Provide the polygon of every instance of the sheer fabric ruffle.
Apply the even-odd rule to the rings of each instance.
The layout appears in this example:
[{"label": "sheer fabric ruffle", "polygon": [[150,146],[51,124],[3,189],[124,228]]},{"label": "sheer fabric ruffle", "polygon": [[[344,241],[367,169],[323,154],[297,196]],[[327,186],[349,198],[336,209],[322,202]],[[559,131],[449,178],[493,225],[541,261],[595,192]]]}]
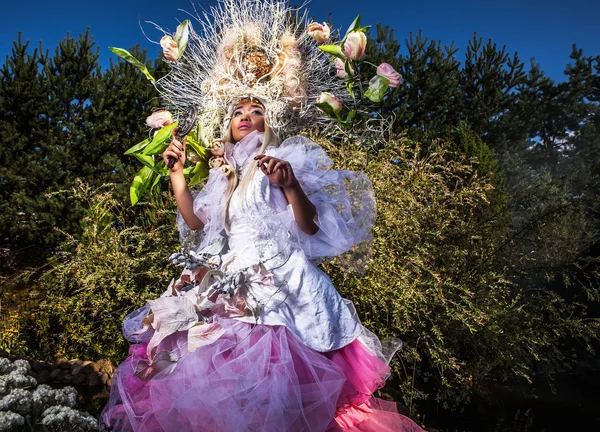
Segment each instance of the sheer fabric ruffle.
[{"label": "sheer fabric ruffle", "polygon": [[306,137],[294,136],[284,141],[278,148],[268,149],[267,154],[289,162],[305,193],[316,208],[315,222],[319,228],[318,232],[312,236],[305,233],[300,229],[295,221],[291,206],[286,206],[285,211],[278,213],[278,218],[290,234],[289,243],[302,250],[311,259],[336,256],[348,251],[354,246],[370,238],[370,231],[376,219],[376,204],[371,182],[363,172],[332,170],[333,163],[321,147]]},{"label": "sheer fabric ruffle", "polygon": [[213,343],[192,352],[188,351],[186,332],[179,332],[162,341],[157,350],[169,352],[170,360],[177,359],[173,368],[166,368],[144,380],[148,358],[146,344],[132,345],[129,358],[120,365],[113,379],[110,400],[100,417],[104,430],[125,431],[264,431],[325,431],[336,413],[336,403],[345,379],[339,367],[324,356],[308,348],[283,326],[251,325],[243,322],[215,317],[216,321],[226,332]]},{"label": "sheer fabric ruffle", "polygon": [[[248,220],[258,231],[258,237],[263,239],[270,238],[278,244],[280,249],[290,245],[295,249],[302,250],[310,260],[339,255],[370,238],[370,231],[376,217],[376,205],[371,182],[364,173],[359,172],[331,170],[333,163],[320,146],[305,137],[295,136],[285,140],[279,147],[268,147],[266,154],[289,162],[304,191],[317,209],[315,222],[320,229],[313,237],[301,231],[295,221],[292,210],[285,200],[278,186],[272,185],[260,170],[256,172],[250,194],[258,193],[248,209]],[[222,232],[225,200],[224,193],[227,186],[227,179],[219,169],[213,168],[206,184],[194,197],[194,212],[206,225],[198,234],[195,243],[197,250],[206,247]],[[254,131],[235,145],[225,144],[225,157],[236,171],[241,171],[251,163],[265,135]],[[178,220],[181,237],[185,237],[191,232],[179,215]]]},{"label": "sheer fabric ruffle", "polygon": [[373,396],[374,392],[385,385],[385,378],[389,373],[390,367],[371,351],[359,340],[356,340],[349,345],[341,349],[323,354],[341,369],[346,379],[343,385],[337,404],[337,411],[334,420],[329,426],[327,432],[334,432],[349,431],[356,432],[424,432],[421,428],[409,418],[399,414],[395,402],[382,400]]},{"label": "sheer fabric ruffle", "polygon": [[187,332],[177,332],[162,341],[156,351],[168,353],[162,361],[167,364],[153,369],[148,365],[147,342],[131,345],[129,358],[120,365],[113,378],[110,400],[101,415],[101,430],[126,431],[202,431],[207,432],[234,431],[289,432],[312,431],[373,431],[415,432],[421,430],[414,422],[398,413],[394,403],[372,398],[372,393],[383,385],[389,367],[358,340],[341,349],[322,354],[308,348],[283,326],[254,325],[234,320],[214,317],[213,323],[226,330],[216,341],[190,353]]}]

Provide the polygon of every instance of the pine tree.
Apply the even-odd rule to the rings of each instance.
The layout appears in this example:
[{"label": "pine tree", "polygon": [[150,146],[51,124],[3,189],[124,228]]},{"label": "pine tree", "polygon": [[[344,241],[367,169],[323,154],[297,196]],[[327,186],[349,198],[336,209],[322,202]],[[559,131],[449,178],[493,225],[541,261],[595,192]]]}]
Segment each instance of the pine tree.
[{"label": "pine tree", "polygon": [[[46,205],[45,188],[41,184],[51,181],[52,175],[45,166],[51,155],[49,147],[49,104],[43,77],[39,70],[40,65],[46,58],[41,45],[30,54],[29,49],[29,42],[23,43],[21,33],[15,42],[11,53],[0,71],[0,134],[2,141],[0,148],[0,240],[5,252],[24,253],[30,257],[38,252],[31,247],[49,240],[47,237],[40,235],[39,225],[44,223],[44,209]],[[46,234],[51,235],[48,231],[49,226],[45,225]]]},{"label": "pine tree", "polygon": [[480,136],[497,151],[501,151],[510,146],[512,142],[523,138],[525,134],[525,129],[520,123],[519,117],[512,116],[511,112],[515,109],[518,98],[518,94],[515,90],[524,83],[525,75],[523,71],[523,64],[516,53],[510,58],[505,46],[500,49],[490,40],[482,46],[482,39],[475,34],[467,46],[464,65],[461,70],[460,89],[462,100],[460,105],[462,109],[461,118],[469,125],[473,132]]},{"label": "pine tree", "polygon": [[[112,63],[104,76],[98,63],[99,52],[88,30],[77,39],[68,36],[60,42],[53,56],[44,53],[41,46],[30,56],[27,43],[23,44],[20,37],[13,49],[13,53],[0,72],[2,87],[0,91],[0,131],[4,140],[0,152],[0,172],[2,207],[0,234],[4,248],[14,256],[23,251],[34,252],[18,256],[19,262],[31,265],[42,261],[64,237],[64,233],[75,234],[80,233],[81,205],[71,199],[70,191],[80,180],[94,186],[110,183],[118,183],[117,194],[124,203],[132,176],[139,164],[123,154],[125,150],[145,138],[144,119],[157,104],[154,89],[137,70],[124,62]],[[146,53],[134,49],[135,55],[144,60]]]},{"label": "pine tree", "polygon": [[434,137],[442,135],[448,130],[458,126],[460,119],[460,109],[456,106],[459,100],[459,63],[455,56],[457,50],[454,45],[444,46],[438,41],[429,41],[420,31],[416,36],[411,33],[409,39],[405,41],[406,54],[402,55],[399,43],[394,36],[394,31],[378,24],[376,38],[370,40],[367,46],[367,60],[375,65],[386,61],[402,75],[403,83],[392,92],[383,102],[381,113],[395,116],[394,131],[398,133],[405,130],[415,137]]}]

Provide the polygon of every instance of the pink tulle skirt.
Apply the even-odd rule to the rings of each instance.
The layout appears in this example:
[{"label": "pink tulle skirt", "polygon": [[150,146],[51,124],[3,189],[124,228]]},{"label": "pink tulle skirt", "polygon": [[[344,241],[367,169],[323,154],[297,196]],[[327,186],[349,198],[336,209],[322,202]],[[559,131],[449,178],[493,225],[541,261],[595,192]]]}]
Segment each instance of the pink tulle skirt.
[{"label": "pink tulle skirt", "polygon": [[422,431],[415,423],[398,413],[394,403],[373,398],[372,393],[383,385],[389,367],[357,340],[342,349],[322,354],[309,349],[284,327],[248,324],[237,320],[213,317],[225,331],[216,341],[188,353],[186,332],[177,332],[162,341],[157,351],[168,355],[155,356],[155,368],[147,368],[146,344],[131,345],[129,358],[120,365],[113,378],[110,399],[101,416],[101,430],[124,431],[204,431],[208,432],[251,431],[273,432],[328,431]]}]

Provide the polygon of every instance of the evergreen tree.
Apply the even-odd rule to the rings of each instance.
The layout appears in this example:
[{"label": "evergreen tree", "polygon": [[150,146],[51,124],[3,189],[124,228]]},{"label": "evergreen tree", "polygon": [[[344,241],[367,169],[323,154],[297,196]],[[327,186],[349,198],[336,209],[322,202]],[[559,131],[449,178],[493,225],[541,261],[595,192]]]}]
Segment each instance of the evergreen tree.
[{"label": "evergreen tree", "polygon": [[[144,119],[157,104],[153,88],[137,70],[124,62],[112,64],[104,77],[98,62],[99,53],[88,30],[76,40],[69,36],[60,42],[53,56],[43,53],[41,45],[31,56],[28,52],[28,43],[23,44],[20,37],[15,44],[12,54],[0,72],[2,87],[0,91],[0,131],[4,140],[0,152],[0,172],[2,207],[0,235],[4,247],[21,262],[30,265],[41,262],[65,236],[61,231],[72,234],[80,233],[81,206],[70,199],[69,190],[76,185],[76,179],[81,179],[91,185],[99,186],[106,183],[119,183],[118,196],[125,201],[129,184],[139,163],[123,154],[125,150],[144,138]],[[145,52],[134,49],[135,55],[145,59]],[[33,253],[20,255],[20,251],[30,251]]]},{"label": "evergreen tree", "polygon": [[411,32],[410,37],[406,42],[407,55],[400,58],[400,72],[405,80],[405,84],[398,92],[400,106],[396,112],[398,117],[398,122],[403,129],[407,129],[417,136],[423,136],[436,137],[445,134],[448,130],[458,126],[460,119],[459,71],[460,63],[455,56],[458,50],[454,45],[444,46],[438,41],[430,41],[419,32],[416,37]]},{"label": "evergreen tree", "polygon": [[520,117],[511,114],[516,107],[518,94],[515,90],[524,83],[525,75],[523,68],[523,64],[516,53],[511,57],[506,51],[505,45],[501,50],[490,39],[484,47],[481,39],[475,34],[467,46],[464,65],[461,71],[460,90],[462,97],[462,108],[461,119],[466,122],[475,133],[480,136],[498,152],[509,147],[513,142],[523,138],[525,130],[521,123]]},{"label": "evergreen tree", "polygon": [[[565,72],[569,76],[570,90],[573,94],[571,98],[576,100],[579,109],[576,113],[578,120],[579,130],[570,138],[570,145],[567,152],[571,160],[571,186],[573,194],[585,200],[591,216],[595,221],[596,232],[600,231],[600,168],[600,56],[594,57],[584,57],[581,51],[574,47],[571,57],[576,64],[569,64]],[[600,237],[596,236],[596,243]]]},{"label": "evergreen tree", "polygon": [[[14,43],[11,56],[7,58],[0,72],[0,134],[2,141],[0,148],[0,236],[2,247],[15,253],[30,252],[30,256],[38,253],[31,246],[49,241],[53,233],[48,232],[51,224],[46,215],[47,199],[43,194],[48,190],[44,185],[52,182],[53,174],[47,170],[47,164],[52,156],[52,140],[50,132],[49,102],[43,77],[39,71],[40,63],[46,60],[47,55],[43,53],[41,45],[30,54],[28,50],[29,42],[23,43],[21,33]],[[46,231],[42,236],[39,228],[43,224]]]}]

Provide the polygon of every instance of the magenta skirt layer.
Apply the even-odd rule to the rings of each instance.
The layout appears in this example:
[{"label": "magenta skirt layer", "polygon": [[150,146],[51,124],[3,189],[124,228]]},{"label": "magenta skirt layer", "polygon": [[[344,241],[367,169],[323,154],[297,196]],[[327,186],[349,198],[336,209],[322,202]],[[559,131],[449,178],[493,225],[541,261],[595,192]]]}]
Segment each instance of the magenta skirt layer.
[{"label": "magenta skirt layer", "polygon": [[388,366],[357,341],[339,350],[323,355],[308,348],[284,327],[246,324],[240,321],[214,317],[225,331],[215,342],[191,352],[187,351],[187,332],[177,332],[161,342],[156,352],[164,352],[155,358],[154,368],[147,368],[146,344],[131,345],[129,358],[120,365],[113,378],[110,399],[101,416],[101,430],[124,431],[264,432],[337,431],[422,431],[411,420],[398,414],[394,403],[371,398],[372,392],[383,385]]},{"label": "magenta skirt layer", "polygon": [[349,431],[362,432],[399,431],[406,432],[423,432],[421,428],[409,418],[399,414],[395,402],[382,400],[372,396],[373,392],[383,387],[385,383],[385,377],[390,371],[389,366],[381,360],[357,339],[349,345],[340,349],[323,354],[338,365],[346,378],[337,403],[337,410],[333,422],[329,425],[327,432]]}]

